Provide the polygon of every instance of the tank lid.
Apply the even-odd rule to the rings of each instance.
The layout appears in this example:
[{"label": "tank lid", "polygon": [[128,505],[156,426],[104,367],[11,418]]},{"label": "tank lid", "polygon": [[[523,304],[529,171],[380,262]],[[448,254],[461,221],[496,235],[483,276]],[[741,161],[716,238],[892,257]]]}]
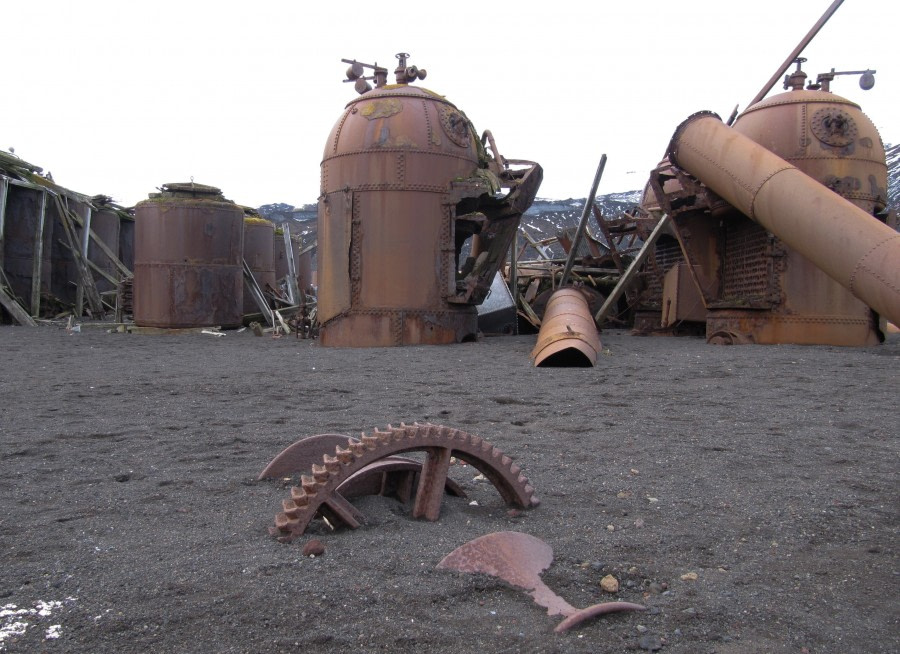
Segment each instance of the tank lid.
[{"label": "tank lid", "polygon": [[161,198],[170,199],[179,198],[192,199],[202,199],[222,201],[228,201],[223,195],[219,188],[207,185],[200,184],[190,181],[191,182],[173,183],[166,183],[159,187],[159,192],[149,194],[150,199],[157,199]]}]

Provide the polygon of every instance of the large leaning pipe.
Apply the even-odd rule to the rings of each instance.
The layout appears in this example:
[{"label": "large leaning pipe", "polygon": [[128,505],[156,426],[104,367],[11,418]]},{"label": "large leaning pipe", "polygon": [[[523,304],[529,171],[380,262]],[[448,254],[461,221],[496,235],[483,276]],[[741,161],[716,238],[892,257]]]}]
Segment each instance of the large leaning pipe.
[{"label": "large leaning pipe", "polygon": [[773,153],[724,124],[718,116],[710,112],[701,112],[690,117],[677,128],[668,149],[669,160],[698,179],[740,211],[782,240],[847,289],[856,297],[895,324],[900,324],[900,234],[847,200],[841,197]]},{"label": "large leaning pipe", "polygon": [[548,300],[536,344],[531,354],[535,367],[593,367],[601,347],[600,338],[585,295],[575,287],[568,287],[557,290]]}]

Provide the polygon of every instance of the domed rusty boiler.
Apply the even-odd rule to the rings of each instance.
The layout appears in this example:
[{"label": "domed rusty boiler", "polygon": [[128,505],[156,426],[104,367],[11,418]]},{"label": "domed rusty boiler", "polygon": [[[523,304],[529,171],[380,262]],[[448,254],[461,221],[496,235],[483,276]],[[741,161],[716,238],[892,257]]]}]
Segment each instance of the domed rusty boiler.
[{"label": "domed rusty boiler", "polygon": [[714,115],[703,111],[684,122],[674,134],[668,154],[673,164],[738,209],[714,222],[689,212],[676,216],[675,227],[707,304],[707,337],[714,342],[733,342],[870,345],[878,342],[880,334],[869,307],[894,321],[900,313],[900,237],[873,214],[883,211],[886,199],[886,172],[884,148],[877,130],[856,104],[831,93],[828,84],[836,73],[821,74],[816,84],[803,88],[807,75],[798,68],[785,82],[792,90],[754,104],[729,128]]},{"label": "domed rusty boiler", "polygon": [[[483,301],[516,233],[520,217],[534,199],[543,174],[539,164],[505,159],[499,154],[489,131],[479,139],[467,116],[443,96],[410,84],[425,77],[426,71],[407,65],[408,54],[400,53],[393,84],[387,84],[387,68],[349,60],[348,81],[353,81],[361,96],[348,104],[328,137],[321,166],[321,191],[318,210],[318,317],[321,324],[320,343],[333,346],[385,346],[454,343],[475,338],[477,331],[476,305]],[[471,256],[460,262],[464,244],[471,239]]]}]

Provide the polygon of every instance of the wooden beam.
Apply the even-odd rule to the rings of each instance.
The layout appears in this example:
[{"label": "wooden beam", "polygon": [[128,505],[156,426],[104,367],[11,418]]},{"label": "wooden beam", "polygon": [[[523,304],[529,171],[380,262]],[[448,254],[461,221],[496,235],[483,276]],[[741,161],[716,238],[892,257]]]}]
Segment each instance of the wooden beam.
[{"label": "wooden beam", "polygon": [[0,270],[2,270],[4,265],[5,239],[5,220],[7,201],[9,189],[9,178],[0,175]]},{"label": "wooden beam", "polygon": [[43,258],[43,238],[46,215],[47,195],[45,190],[41,195],[40,207],[37,226],[35,230],[33,248],[32,252],[33,256],[31,300],[30,306],[31,310],[31,315],[36,318],[39,317],[40,307],[40,293]]},{"label": "wooden beam", "polygon": [[27,326],[37,326],[34,320],[16,300],[13,296],[9,294],[4,286],[0,284],[0,304],[19,324]]},{"label": "wooden beam", "polygon": [[88,305],[98,318],[105,312],[91,272],[85,261],[81,256],[81,252],[77,245],[78,241],[71,213],[57,195],[55,199],[60,217],[72,255],[78,269],[80,277],[83,283]]}]

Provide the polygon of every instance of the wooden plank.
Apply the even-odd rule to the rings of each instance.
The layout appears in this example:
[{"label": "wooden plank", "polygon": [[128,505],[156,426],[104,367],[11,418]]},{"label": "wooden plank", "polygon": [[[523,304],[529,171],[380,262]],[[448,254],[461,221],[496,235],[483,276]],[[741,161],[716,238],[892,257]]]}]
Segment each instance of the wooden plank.
[{"label": "wooden plank", "polygon": [[[110,247],[91,229],[89,229],[89,235],[94,243],[123,275],[130,276],[134,273],[112,252]],[[77,214],[74,217],[77,225],[83,228],[83,222]]]},{"label": "wooden plank", "polygon": [[39,317],[40,309],[40,293],[43,258],[43,239],[46,216],[47,192],[42,192],[37,226],[36,226],[32,253],[33,257],[31,300],[30,306],[31,310],[31,315],[36,318]]},{"label": "wooden plank", "polygon": [[24,308],[17,302],[13,296],[8,293],[3,285],[0,285],[0,304],[12,317],[18,323],[25,326],[36,326],[37,324]]},{"label": "wooden plank", "polygon": [[9,187],[9,180],[7,177],[0,175],[0,270],[3,270],[4,264],[5,240],[5,222],[6,210]]},{"label": "wooden plank", "polygon": [[[83,261],[88,262],[88,251],[90,239],[89,235],[92,213],[90,205],[85,205],[85,214],[82,225],[81,243],[81,247],[80,251]],[[77,285],[75,309],[76,315],[80,316],[83,315],[83,305],[85,289],[85,280],[83,277]],[[93,283],[93,277],[91,274],[91,280]]]},{"label": "wooden plank", "polygon": [[85,296],[91,310],[98,317],[102,316],[104,312],[103,305],[91,273],[77,246],[78,240],[75,232],[72,214],[57,195],[55,199],[63,227],[68,241],[68,246],[71,251],[82,281],[84,285]]}]

